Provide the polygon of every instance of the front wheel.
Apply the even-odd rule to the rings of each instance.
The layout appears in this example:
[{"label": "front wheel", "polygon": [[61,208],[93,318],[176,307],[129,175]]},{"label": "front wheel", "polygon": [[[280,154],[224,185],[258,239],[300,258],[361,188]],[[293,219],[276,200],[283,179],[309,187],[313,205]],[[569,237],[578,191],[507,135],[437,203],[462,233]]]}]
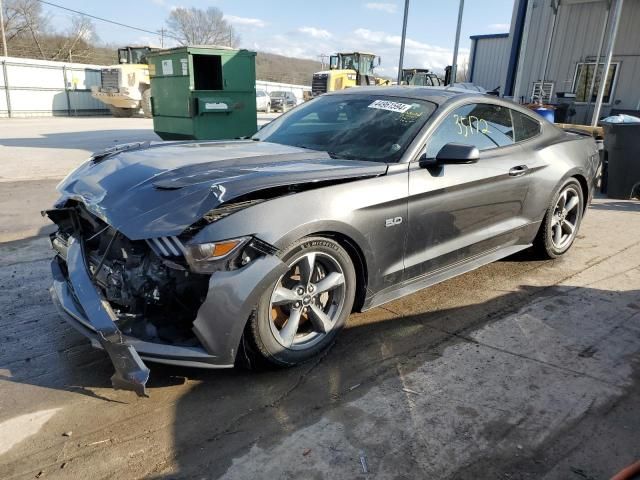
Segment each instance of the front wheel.
[{"label": "front wheel", "polygon": [[584,201],[582,189],[578,181],[572,178],[566,181],[555,195],[546,213],[539,231],[534,243],[538,251],[544,256],[551,259],[559,257],[568,251],[575,240],[582,218]]},{"label": "front wheel", "polygon": [[310,237],[296,241],[282,253],[281,260],[289,266],[288,271],[270,288],[262,296],[255,313],[250,320],[245,333],[249,341],[249,353],[270,364],[280,366],[291,366],[307,361],[330,346],[338,332],[344,326],[353,306],[356,288],[356,278],[354,266],[347,252],[334,240],[322,237]]}]

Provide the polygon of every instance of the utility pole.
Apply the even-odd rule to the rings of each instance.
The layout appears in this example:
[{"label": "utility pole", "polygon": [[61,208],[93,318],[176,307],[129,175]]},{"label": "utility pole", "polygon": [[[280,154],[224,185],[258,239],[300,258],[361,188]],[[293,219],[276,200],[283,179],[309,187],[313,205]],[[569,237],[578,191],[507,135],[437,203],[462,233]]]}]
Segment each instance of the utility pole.
[{"label": "utility pole", "polygon": [[458,52],[460,35],[461,31],[461,27],[463,15],[464,4],[464,0],[460,0],[458,17],[456,33],[454,46],[453,57],[451,68],[450,81],[450,85],[456,83],[457,70]]},{"label": "utility pole", "polygon": [[400,85],[402,81],[402,77],[403,61],[405,47],[406,33],[407,24],[408,18],[409,4],[409,0],[405,0],[404,13],[400,50],[398,71],[397,84]]},{"label": "utility pole", "polygon": [[[550,34],[547,35],[547,42],[544,51],[544,55],[542,63],[542,71],[540,83],[540,94],[538,100],[539,105],[542,105],[545,94],[544,87],[550,56],[551,49],[553,44],[553,39],[555,34],[558,12],[560,5],[560,0],[551,0],[550,7],[552,10],[552,20],[550,30]],[[550,97],[548,101],[552,101]]]},{"label": "utility pole", "polygon": [[321,54],[317,56],[320,58],[321,66],[321,70],[324,70],[325,68],[325,59],[329,57],[329,55],[322,53]]},{"label": "utility pole", "polygon": [[161,48],[164,48],[164,28],[161,28]]},{"label": "utility pole", "polygon": [[[586,125],[588,119],[594,91],[595,87],[595,82],[601,60],[606,34],[610,12],[611,4],[606,4],[606,12],[604,17],[603,26],[601,33],[598,50],[595,61],[594,69],[591,80],[588,94],[585,99],[586,104],[585,109],[584,124]],[[588,75],[588,69],[585,64],[585,70],[584,74]]]},{"label": "utility pole", "polygon": [[608,51],[605,60],[600,78],[597,98],[596,99],[591,126],[596,127],[598,123],[603,100],[607,82],[608,75],[611,64],[614,49],[624,0],[616,0],[614,8],[613,18],[608,45]]},{"label": "utility pole", "polygon": [[8,56],[6,38],[4,26],[4,24],[3,7],[2,0],[0,0],[0,34],[3,46],[3,54],[6,58]]}]

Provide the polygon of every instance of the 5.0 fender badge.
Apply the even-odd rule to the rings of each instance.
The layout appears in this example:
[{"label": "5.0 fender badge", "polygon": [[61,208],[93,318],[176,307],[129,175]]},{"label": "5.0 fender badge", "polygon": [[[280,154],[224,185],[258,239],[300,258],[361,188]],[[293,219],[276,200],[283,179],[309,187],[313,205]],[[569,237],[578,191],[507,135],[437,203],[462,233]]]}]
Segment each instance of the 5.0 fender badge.
[{"label": "5.0 fender badge", "polygon": [[390,227],[394,226],[399,225],[401,224],[403,220],[402,217],[398,216],[399,217],[390,218],[385,220],[385,227]]}]

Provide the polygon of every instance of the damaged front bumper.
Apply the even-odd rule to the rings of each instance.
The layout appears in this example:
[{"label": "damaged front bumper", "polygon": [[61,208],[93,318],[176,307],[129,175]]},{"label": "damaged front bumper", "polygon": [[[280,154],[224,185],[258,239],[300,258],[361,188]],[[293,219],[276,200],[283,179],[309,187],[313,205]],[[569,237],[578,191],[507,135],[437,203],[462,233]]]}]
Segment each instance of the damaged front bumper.
[{"label": "damaged front bumper", "polygon": [[287,267],[277,257],[269,255],[256,259],[241,269],[217,272],[211,275],[207,297],[200,309],[192,329],[204,347],[190,347],[149,342],[124,335],[117,326],[118,318],[92,280],[81,240],[71,236],[66,247],[66,262],[58,255],[52,261],[53,284],[51,288],[52,299],[65,319],[82,334],[89,338],[93,346],[106,350],[116,370],[111,380],[114,388],[134,391],[141,396],[146,396],[146,385],[150,373],[143,360],[176,365],[205,368],[228,368],[233,367],[245,324],[262,293],[286,271]]}]

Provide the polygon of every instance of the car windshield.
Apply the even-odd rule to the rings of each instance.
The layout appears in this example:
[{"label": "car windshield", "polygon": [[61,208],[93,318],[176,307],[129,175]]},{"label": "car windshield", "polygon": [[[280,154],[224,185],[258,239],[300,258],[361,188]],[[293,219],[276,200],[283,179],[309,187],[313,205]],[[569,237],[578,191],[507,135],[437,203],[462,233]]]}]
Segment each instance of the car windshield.
[{"label": "car windshield", "polygon": [[286,95],[286,93],[285,92],[277,91],[275,92],[273,92],[269,95],[272,97],[285,97]]},{"label": "car windshield", "polygon": [[397,162],[416,135],[436,109],[436,105],[428,101],[380,95],[361,94],[321,96],[296,108],[289,113],[268,124],[252,137],[257,141],[263,141],[328,152],[332,157],[339,158],[385,162]]}]

